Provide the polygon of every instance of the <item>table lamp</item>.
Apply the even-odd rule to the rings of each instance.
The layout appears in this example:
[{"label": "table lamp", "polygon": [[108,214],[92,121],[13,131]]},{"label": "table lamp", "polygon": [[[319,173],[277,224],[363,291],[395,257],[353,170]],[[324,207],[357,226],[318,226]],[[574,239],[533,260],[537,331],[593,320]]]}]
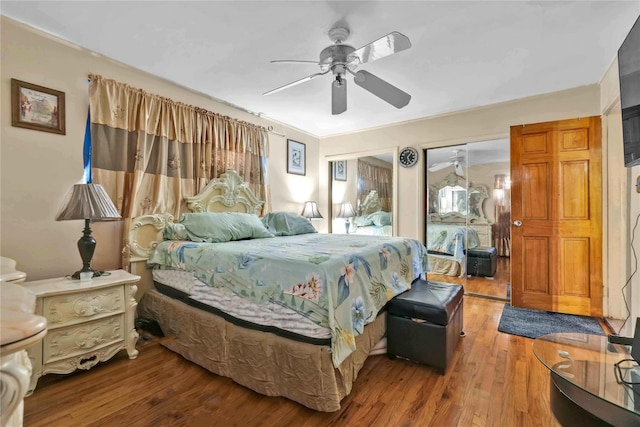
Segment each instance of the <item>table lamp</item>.
[{"label": "table lamp", "polygon": [[350,202],[343,202],[340,209],[340,210],[337,216],[337,218],[345,218],[345,225],[346,233],[349,234],[350,224],[349,218],[355,216],[356,216],[356,214]]},{"label": "table lamp", "polygon": [[78,241],[78,248],[83,264],[83,268],[73,274],[71,278],[78,279],[83,279],[101,276],[102,272],[96,271],[91,268],[91,262],[95,249],[96,241],[92,235],[92,231],[90,227],[90,221],[96,221],[115,220],[122,219],[117,209],[102,186],[98,184],[75,184],[67,194],[60,210],[56,216],[56,221],[85,219],[85,227],[83,231],[83,235]]},{"label": "table lamp", "polygon": [[317,205],[315,201],[306,201],[304,204],[303,209],[300,215],[310,220],[315,219],[322,219],[323,217],[319,212]]}]

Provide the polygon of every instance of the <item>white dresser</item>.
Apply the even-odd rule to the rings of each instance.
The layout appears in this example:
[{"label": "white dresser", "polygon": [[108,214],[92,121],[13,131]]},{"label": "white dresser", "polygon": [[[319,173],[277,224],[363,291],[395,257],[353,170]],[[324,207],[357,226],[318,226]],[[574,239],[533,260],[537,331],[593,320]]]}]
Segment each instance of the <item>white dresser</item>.
[{"label": "white dresser", "polygon": [[492,241],[492,233],[491,224],[487,223],[469,223],[468,227],[475,230],[477,234],[480,241],[480,245],[484,247],[489,247],[493,246]]},{"label": "white dresser", "polygon": [[134,319],[137,303],[134,297],[137,289],[136,284],[140,278],[123,270],[115,270],[104,276],[85,281],[63,278],[47,279],[22,284],[36,295],[36,313],[45,317],[48,322],[48,333],[42,342],[29,348],[28,353],[33,366],[33,372],[29,389],[32,393],[40,376],[50,373],[65,374],[80,369],[89,369],[99,363],[109,359],[120,350],[126,349],[130,359],[136,358],[138,353],[135,347],[138,335],[134,327]]}]

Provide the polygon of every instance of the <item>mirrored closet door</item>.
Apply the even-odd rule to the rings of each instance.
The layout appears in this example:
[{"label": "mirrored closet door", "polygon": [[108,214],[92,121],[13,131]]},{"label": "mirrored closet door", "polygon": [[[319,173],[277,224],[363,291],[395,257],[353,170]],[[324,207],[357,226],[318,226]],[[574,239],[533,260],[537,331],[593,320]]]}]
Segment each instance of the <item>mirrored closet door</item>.
[{"label": "mirrored closet door", "polygon": [[428,276],[430,280],[463,284],[467,293],[509,300],[510,256],[510,222],[509,139],[467,143],[463,145],[444,147],[426,150],[427,167],[426,174],[426,243],[432,270]]},{"label": "mirrored closet door", "polygon": [[330,201],[332,233],[366,235],[393,236],[393,219],[394,157],[393,152],[370,155],[365,155],[354,158],[330,161],[331,181],[331,197]]}]

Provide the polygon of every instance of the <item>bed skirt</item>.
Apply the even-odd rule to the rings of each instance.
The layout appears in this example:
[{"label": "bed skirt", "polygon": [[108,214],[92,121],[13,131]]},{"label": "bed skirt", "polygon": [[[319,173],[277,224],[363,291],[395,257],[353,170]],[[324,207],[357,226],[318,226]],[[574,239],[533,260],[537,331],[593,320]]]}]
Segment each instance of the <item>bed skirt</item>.
[{"label": "bed skirt", "polygon": [[429,254],[428,256],[431,269],[429,273],[445,275],[450,276],[461,276],[465,274],[465,270],[460,263],[453,256],[449,256]]},{"label": "bed skirt", "polygon": [[379,315],[374,322],[366,326],[362,335],[356,337],[357,350],[353,353],[337,368],[333,366],[329,346],[316,345],[300,342],[268,333],[237,326],[214,314],[195,308],[151,290],[144,294],[138,306],[138,316],[156,319],[167,337],[162,345],[214,373],[226,377],[263,395],[285,397],[312,409],[325,412],[332,412],[340,409],[340,401],[351,392],[352,386],[370,351],[386,333],[386,314]]}]

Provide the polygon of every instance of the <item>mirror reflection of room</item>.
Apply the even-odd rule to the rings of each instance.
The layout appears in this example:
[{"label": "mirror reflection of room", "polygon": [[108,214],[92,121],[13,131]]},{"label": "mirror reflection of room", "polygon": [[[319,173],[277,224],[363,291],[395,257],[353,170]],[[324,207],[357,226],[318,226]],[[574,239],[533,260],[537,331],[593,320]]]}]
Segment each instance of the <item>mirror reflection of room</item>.
[{"label": "mirror reflection of room", "polygon": [[457,146],[444,147],[426,150],[427,167],[426,178],[426,241],[432,270],[428,275],[429,280],[461,284],[465,286],[465,292],[509,301],[510,253],[510,179],[509,139],[498,140],[475,142]]},{"label": "mirror reflection of room", "polygon": [[362,156],[355,159],[339,160],[331,162],[332,178],[332,233],[384,236],[393,236],[393,216],[392,212],[393,198],[393,153],[372,156]]}]

